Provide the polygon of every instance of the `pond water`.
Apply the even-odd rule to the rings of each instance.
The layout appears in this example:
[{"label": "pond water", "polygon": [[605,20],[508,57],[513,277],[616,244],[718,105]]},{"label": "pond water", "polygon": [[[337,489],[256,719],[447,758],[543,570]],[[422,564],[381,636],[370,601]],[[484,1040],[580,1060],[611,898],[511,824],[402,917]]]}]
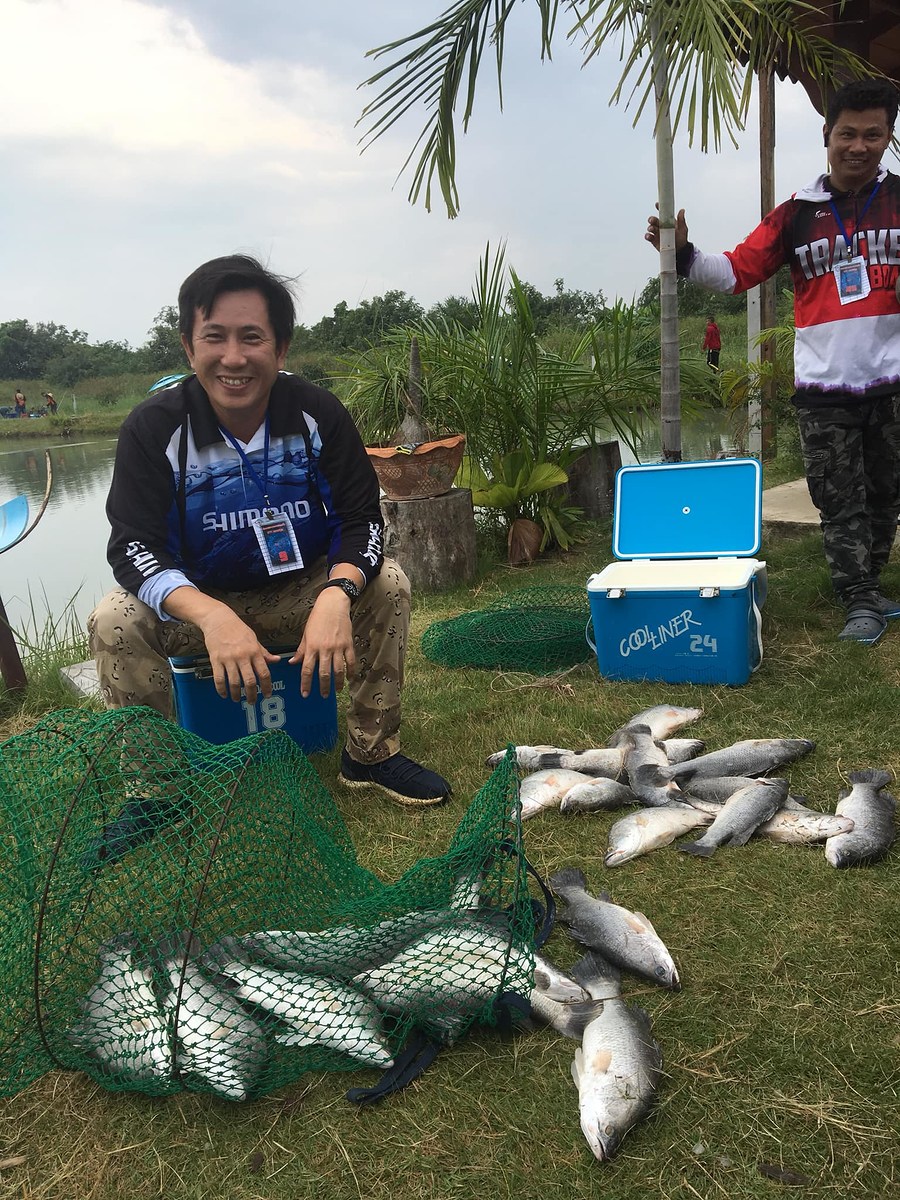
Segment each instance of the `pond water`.
[{"label": "pond water", "polygon": [[[106,560],[107,526],[105,502],[112,474],[115,439],[75,443],[37,437],[0,443],[0,503],[20,494],[27,496],[32,516],[38,511],[45,490],[45,449],[52,453],[53,489],[46,512],[37,527],[24,541],[0,556],[0,594],[11,626],[20,633],[44,628],[50,618],[67,622],[74,618],[82,626],[93,606],[115,584]],[[683,421],[682,430],[684,459],[708,459],[735,447],[728,415],[713,411],[701,421]],[[650,420],[640,443],[640,462],[660,461],[661,453],[659,425]],[[623,464],[637,461],[629,447],[621,446]]]}]

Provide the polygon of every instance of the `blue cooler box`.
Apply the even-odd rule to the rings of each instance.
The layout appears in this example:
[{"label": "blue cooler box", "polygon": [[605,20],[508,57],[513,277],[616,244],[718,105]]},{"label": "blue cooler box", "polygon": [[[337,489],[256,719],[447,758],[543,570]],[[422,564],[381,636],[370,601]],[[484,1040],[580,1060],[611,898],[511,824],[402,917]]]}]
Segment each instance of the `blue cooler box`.
[{"label": "blue cooler box", "polygon": [[238,702],[219,696],[215,688],[209,659],[204,656],[181,656],[170,658],[177,721],[180,726],[215,744],[222,744],[256,733],[278,730],[288,733],[307,754],[331,749],[337,741],[337,713],[336,694],[333,688],[326,699],[319,694],[318,673],[314,674],[311,695],[304,699],[300,693],[300,666],[287,663],[293,650],[281,653],[280,661],[270,665],[274,693],[268,698],[258,696],[255,705],[249,705],[244,697]]},{"label": "blue cooler box", "polygon": [[613,552],[618,560],[590,577],[587,584],[599,671],[608,679],[743,685],[762,660],[761,612],[766,590],[765,564],[754,557],[761,546],[762,473],[757,459],[735,459],[622,467],[617,473],[614,505]]}]

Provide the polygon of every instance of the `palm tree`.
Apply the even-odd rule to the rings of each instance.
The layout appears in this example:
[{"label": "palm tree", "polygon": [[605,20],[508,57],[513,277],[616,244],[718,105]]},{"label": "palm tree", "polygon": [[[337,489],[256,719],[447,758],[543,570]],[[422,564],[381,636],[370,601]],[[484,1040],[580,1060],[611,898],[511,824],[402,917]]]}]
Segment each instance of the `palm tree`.
[{"label": "palm tree", "polygon": [[[681,459],[680,396],[675,258],[675,221],[673,135],[684,120],[692,143],[698,133],[701,149],[718,148],[724,132],[734,144],[748,112],[754,71],[779,48],[792,64],[821,79],[826,88],[841,75],[861,76],[870,72],[861,59],[808,30],[808,19],[817,9],[803,0],[535,0],[539,12],[541,57],[549,56],[560,10],[567,10],[575,20],[565,36],[582,41],[585,62],[590,61],[608,40],[620,39],[624,67],[611,99],[619,103],[630,84],[627,101],[636,103],[635,124],[652,98],[655,121],[661,238],[661,413],[664,460]],[[450,218],[458,214],[459,198],[455,180],[457,107],[463,101],[461,124],[465,131],[473,111],[478,72],[486,48],[492,48],[502,102],[502,71],[505,27],[517,0],[456,0],[436,20],[420,30],[368,52],[374,59],[389,56],[387,64],[364,83],[382,88],[362,114],[364,149],[420,103],[426,107],[427,121],[403,167],[415,161],[409,197],[413,203],[422,197],[430,210],[435,175]]]}]

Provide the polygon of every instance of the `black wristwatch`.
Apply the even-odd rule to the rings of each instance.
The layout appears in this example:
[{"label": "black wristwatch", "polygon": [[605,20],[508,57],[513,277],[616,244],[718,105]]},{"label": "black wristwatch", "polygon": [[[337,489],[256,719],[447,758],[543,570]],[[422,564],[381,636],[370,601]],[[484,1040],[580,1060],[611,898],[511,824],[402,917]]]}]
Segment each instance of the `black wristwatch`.
[{"label": "black wristwatch", "polygon": [[360,587],[347,577],[336,577],[328,580],[319,591],[324,590],[329,587],[338,587],[350,598],[351,602],[355,601],[360,596],[361,592]]}]

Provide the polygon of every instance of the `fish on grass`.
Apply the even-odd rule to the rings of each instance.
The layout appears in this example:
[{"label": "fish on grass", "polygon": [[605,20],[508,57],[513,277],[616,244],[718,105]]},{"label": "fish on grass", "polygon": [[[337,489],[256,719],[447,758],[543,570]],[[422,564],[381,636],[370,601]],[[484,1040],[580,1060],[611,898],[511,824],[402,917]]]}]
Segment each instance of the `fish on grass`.
[{"label": "fish on grass", "polygon": [[670,766],[668,770],[669,777],[684,785],[685,781],[714,776],[761,776],[794,762],[815,749],[815,743],[809,739],[795,738],[791,739],[750,739],[737,742],[728,747],[713,751],[683,763]]},{"label": "fish on grass", "polygon": [[[564,1036],[580,1040],[587,1021],[595,1015],[595,1004],[582,982],[578,982],[541,954],[535,953],[534,985],[529,995],[532,1018],[551,1027]],[[603,979],[592,980],[599,986]]]},{"label": "fish on grass", "polygon": [[699,827],[711,824],[715,814],[692,807],[677,806],[645,808],[618,819],[609,830],[607,850],[604,859],[605,867],[615,867],[671,843],[677,838]]},{"label": "fish on grass", "polygon": [[88,1051],[110,1072],[130,1080],[143,1082],[171,1080],[171,1050],[165,1013],[154,989],[152,970],[148,964],[141,965],[136,958],[136,939],[133,933],[123,933],[101,944],[99,951],[100,972],[96,981],[81,1003],[82,1020],[68,1030],[67,1036],[73,1045]]},{"label": "fish on grass", "polygon": [[612,734],[607,744],[611,746],[618,746],[634,726],[647,726],[652,737],[662,740],[669,738],[685,726],[702,717],[702,709],[676,706],[659,705],[641,711],[635,714],[622,726]]},{"label": "fish on grass", "polygon": [[589,953],[573,969],[573,977],[598,999],[595,1015],[585,1026],[580,1047],[576,1052],[572,1066],[572,1076],[578,1090],[580,1123],[583,1133],[597,1160],[607,1161],[616,1153],[625,1134],[649,1112],[661,1078],[663,1062],[661,1050],[653,1035],[649,1017],[645,1011],[624,1001],[621,996],[618,971],[595,953]]},{"label": "fish on grass", "polygon": [[564,815],[581,814],[613,810],[629,805],[641,803],[631,788],[624,784],[611,779],[596,778],[589,784],[577,784],[567,791],[560,801],[560,812]]},{"label": "fish on grass", "polygon": [[465,918],[454,925],[432,931],[411,944],[381,966],[359,974],[353,983],[385,1011],[397,1014],[413,1014],[417,1021],[450,1041],[482,1006],[503,990],[523,990],[524,981],[533,979],[533,959],[529,953],[511,943],[510,931],[505,925]]},{"label": "fish on grass", "polygon": [[679,844],[678,850],[698,857],[709,858],[722,845],[736,846],[744,845],[761,825],[771,819],[778,810],[782,808],[788,791],[788,781],[783,779],[758,779],[736,792],[725,801],[712,823],[700,838],[695,841]]},{"label": "fish on grass", "polygon": [[[572,804],[582,806],[581,811],[587,811],[585,807],[595,801],[597,808],[613,806],[608,802],[615,796],[621,796],[622,792],[610,792],[609,785],[616,786],[614,781],[604,777],[592,777],[579,772],[562,769],[549,769],[535,772],[526,776],[521,782],[519,790],[522,820],[529,819],[542,811],[560,807],[569,794],[574,792]],[[635,802],[634,796],[626,789],[631,798],[630,802]]]},{"label": "fish on grass", "polygon": [[209,948],[199,961],[204,967],[228,981],[236,998],[259,1009],[283,1023],[283,1030],[275,1034],[275,1040],[283,1045],[296,1046],[320,1045],[346,1054],[364,1064],[384,1068],[393,1065],[393,1055],[382,1033],[380,1012],[370,1000],[345,984],[319,976],[282,972],[274,968],[248,962],[242,955],[240,946],[234,938],[224,938],[215,946]]},{"label": "fish on grass", "polygon": [[162,1004],[174,1026],[177,1012],[176,1045],[176,1066],[180,1072],[197,1077],[222,1096],[235,1100],[246,1099],[267,1056],[268,1048],[265,1034],[261,1026],[226,988],[218,986],[206,977],[195,959],[201,948],[195,939],[177,935],[160,943],[158,952],[163,970],[169,981],[169,987]]},{"label": "fish on grass", "polygon": [[606,892],[595,898],[588,892],[584,873],[577,867],[566,867],[549,876],[549,883],[554,892],[565,902],[566,907],[559,919],[567,925],[573,938],[590,948],[596,950],[615,965],[645,980],[670,989],[678,989],[680,985],[677,969],[670,953],[646,916],[613,903]]},{"label": "fish on grass", "polygon": [[[586,749],[578,751],[543,745],[535,746],[519,745],[514,748],[517,766],[522,770],[533,772],[552,769],[560,769],[576,771],[585,775],[598,776],[615,779],[622,773],[624,754],[622,747]],[[499,751],[486,758],[486,766],[495,767],[505,758],[505,751]]]},{"label": "fish on grass", "polygon": [[796,804],[790,807],[781,807],[772,818],[759,826],[755,832],[754,837],[765,837],[778,844],[808,845],[824,841],[837,835],[850,832],[854,827],[854,822],[850,817],[815,810]]},{"label": "fish on grass", "polygon": [[652,736],[649,727],[645,725],[634,725],[629,729],[627,742],[622,742],[625,749],[625,771],[631,788],[643,804],[653,807],[681,803],[684,799],[681,788],[666,772],[671,770],[665,750]]},{"label": "fish on grass", "polygon": [[840,868],[876,861],[885,855],[896,838],[895,816],[897,800],[884,789],[893,781],[889,771],[877,769],[867,769],[849,773],[848,777],[853,788],[842,791],[836,810],[837,815],[851,819],[855,823],[852,830],[829,838],[825,845],[825,857],[831,865]]}]

